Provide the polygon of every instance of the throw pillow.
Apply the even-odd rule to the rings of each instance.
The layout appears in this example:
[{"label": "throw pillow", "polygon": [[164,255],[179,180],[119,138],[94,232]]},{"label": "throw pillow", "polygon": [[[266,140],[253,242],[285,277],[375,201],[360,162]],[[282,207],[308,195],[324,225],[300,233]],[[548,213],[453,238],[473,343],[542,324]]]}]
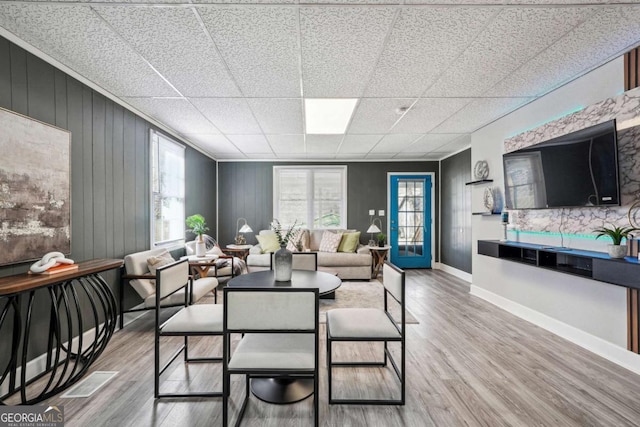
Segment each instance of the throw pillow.
[{"label": "throw pillow", "polygon": [[319,249],[320,252],[336,252],[342,238],[343,233],[334,233],[330,231],[324,231],[320,244]]},{"label": "throw pillow", "polygon": [[355,252],[357,248],[359,242],[360,234],[359,230],[358,232],[346,233],[343,234],[342,238],[337,250],[339,252]]},{"label": "throw pillow", "polygon": [[175,262],[175,261],[168,252],[159,256],[154,256],[147,259],[147,262],[149,270],[152,275],[156,275],[156,270],[161,267]]},{"label": "throw pillow", "polygon": [[280,247],[276,234],[261,234],[256,237],[262,249],[262,253],[268,253],[277,251]]},{"label": "throw pillow", "polygon": [[207,251],[207,254],[214,255],[222,256],[224,254],[220,247],[216,244],[213,248]]}]

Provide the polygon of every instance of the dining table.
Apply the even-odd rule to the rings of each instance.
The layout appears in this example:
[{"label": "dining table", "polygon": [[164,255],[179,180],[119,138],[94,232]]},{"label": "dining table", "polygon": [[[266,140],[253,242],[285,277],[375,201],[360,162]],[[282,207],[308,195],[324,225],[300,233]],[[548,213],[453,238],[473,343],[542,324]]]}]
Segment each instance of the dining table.
[{"label": "dining table", "polygon": [[[294,270],[290,281],[276,281],[274,270],[265,270],[236,276],[226,284],[230,287],[257,288],[285,288],[289,287],[302,288],[318,288],[320,296],[333,293],[342,283],[341,279],[334,274],[320,271]],[[276,377],[257,377],[251,379],[251,392],[259,399],[266,402],[276,404],[286,404],[298,402],[305,399],[313,394],[313,380],[280,376]]]}]

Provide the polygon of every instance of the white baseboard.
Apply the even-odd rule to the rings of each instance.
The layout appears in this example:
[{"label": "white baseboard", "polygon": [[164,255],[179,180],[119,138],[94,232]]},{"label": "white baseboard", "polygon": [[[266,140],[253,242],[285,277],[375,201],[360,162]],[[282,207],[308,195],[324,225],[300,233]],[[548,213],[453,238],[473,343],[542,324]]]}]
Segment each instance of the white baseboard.
[{"label": "white baseboard", "polygon": [[459,278],[470,283],[472,282],[472,275],[468,273],[450,266],[442,263],[437,263],[439,264],[437,268],[441,270]]},{"label": "white baseboard", "polygon": [[640,375],[640,355],[634,353],[600,338],[539,312],[472,284],[470,288],[471,295],[481,298],[503,309],[516,316],[528,321],[553,333],[635,373]]}]

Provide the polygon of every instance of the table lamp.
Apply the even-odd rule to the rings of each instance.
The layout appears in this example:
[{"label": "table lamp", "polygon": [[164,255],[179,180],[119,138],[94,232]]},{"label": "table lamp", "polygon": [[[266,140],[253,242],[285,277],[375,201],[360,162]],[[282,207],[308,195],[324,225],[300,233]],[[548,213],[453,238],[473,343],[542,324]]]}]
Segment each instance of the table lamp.
[{"label": "table lamp", "polygon": [[[244,245],[246,244],[246,240],[244,236],[243,237],[243,233],[251,232],[253,231],[249,225],[247,224],[247,220],[244,218],[238,218],[237,221],[235,243],[237,245]],[[240,221],[244,221],[244,225],[240,226]]]},{"label": "table lamp", "polygon": [[[382,223],[380,218],[374,218],[370,226],[367,230],[366,232],[371,234],[371,238],[369,242],[369,246],[376,246],[376,242],[373,237],[374,232],[375,233],[381,233],[381,231]],[[376,226],[376,220],[380,225],[380,227]]]}]

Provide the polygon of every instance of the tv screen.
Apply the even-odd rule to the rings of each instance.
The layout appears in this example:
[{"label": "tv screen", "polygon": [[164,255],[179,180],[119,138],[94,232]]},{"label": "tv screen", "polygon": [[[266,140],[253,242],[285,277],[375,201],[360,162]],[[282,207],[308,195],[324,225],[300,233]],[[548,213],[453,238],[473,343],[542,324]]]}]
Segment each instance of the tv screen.
[{"label": "tv screen", "polygon": [[503,155],[505,186],[505,204],[508,209],[538,209],[567,207],[612,206],[620,205],[620,196],[618,170],[616,125],[614,119],[607,122],[587,128]]}]

